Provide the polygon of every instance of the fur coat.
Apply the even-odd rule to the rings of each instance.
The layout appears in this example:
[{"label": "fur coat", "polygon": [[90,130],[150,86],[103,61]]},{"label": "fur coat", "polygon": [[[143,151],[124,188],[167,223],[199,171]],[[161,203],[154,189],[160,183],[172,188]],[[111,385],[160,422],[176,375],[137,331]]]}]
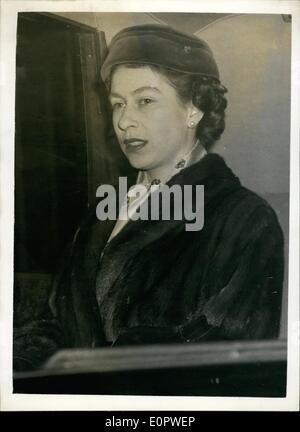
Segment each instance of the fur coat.
[{"label": "fur coat", "polygon": [[222,158],[215,154],[208,154],[197,163],[184,169],[169,181],[167,185],[204,185],[204,227],[198,231],[185,231],[185,220],[130,221],[108,244],[108,239],[115,221],[100,222],[96,217],[95,208],[77,232],[66,263],[57,283],[51,302],[53,314],[51,322],[60,327],[62,333],[56,348],[71,347],[92,347],[121,344],[132,344],[273,338],[278,336],[280,322],[283,273],[283,235],[274,212],[267,202],[241,185],[239,180],[227,166]]}]

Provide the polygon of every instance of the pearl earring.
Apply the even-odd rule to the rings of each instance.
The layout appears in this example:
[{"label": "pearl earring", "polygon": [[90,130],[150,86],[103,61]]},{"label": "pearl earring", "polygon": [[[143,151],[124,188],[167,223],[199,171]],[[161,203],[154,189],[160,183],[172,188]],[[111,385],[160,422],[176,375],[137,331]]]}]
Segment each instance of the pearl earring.
[{"label": "pearl earring", "polygon": [[189,128],[193,128],[195,126],[195,122],[193,121],[191,121],[189,125]]}]

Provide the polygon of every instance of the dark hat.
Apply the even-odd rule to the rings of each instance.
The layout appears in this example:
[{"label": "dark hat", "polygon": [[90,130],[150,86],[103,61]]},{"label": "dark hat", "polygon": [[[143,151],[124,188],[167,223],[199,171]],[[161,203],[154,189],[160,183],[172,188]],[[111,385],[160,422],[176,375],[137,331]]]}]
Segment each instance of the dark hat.
[{"label": "dark hat", "polygon": [[163,25],[150,24],[125,28],[115,35],[111,42],[108,54],[101,68],[101,75],[104,82],[110,78],[111,71],[114,66],[125,64],[143,64],[161,66],[175,71],[193,74],[210,76],[219,79],[219,71],[211,50],[205,41],[194,36],[175,30],[169,26]]}]

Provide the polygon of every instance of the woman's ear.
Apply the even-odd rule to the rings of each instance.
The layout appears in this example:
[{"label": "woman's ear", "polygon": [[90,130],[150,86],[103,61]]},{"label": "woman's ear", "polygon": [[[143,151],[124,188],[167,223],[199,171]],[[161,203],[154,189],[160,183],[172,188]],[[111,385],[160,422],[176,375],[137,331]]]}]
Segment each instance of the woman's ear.
[{"label": "woman's ear", "polygon": [[201,120],[204,114],[202,111],[197,108],[191,103],[191,104],[188,110],[187,126],[190,128],[192,128],[196,127]]}]

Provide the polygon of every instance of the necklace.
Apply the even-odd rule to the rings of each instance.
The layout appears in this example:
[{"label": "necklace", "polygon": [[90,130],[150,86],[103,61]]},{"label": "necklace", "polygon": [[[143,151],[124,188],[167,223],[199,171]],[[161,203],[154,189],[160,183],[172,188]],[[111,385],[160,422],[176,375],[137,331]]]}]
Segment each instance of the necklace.
[{"label": "necklace", "polygon": [[[144,186],[147,192],[138,198],[128,196],[128,193],[123,203],[121,211],[126,212],[127,217],[123,219],[119,217],[117,222],[109,238],[108,242],[122,229],[129,219],[129,207],[134,212],[136,208],[140,206],[144,200],[146,200],[149,195],[154,189],[158,188],[161,183],[161,179],[156,178],[149,182],[148,176],[146,171],[140,171],[138,176],[136,185],[133,188],[139,184]],[[199,141],[196,141],[192,148],[180,158],[172,169],[165,181],[167,182],[173,176],[181,171],[187,165],[188,159],[193,151],[194,151],[199,144]],[[196,155],[197,160],[200,160],[206,153],[205,149],[202,146],[199,155]],[[151,186],[155,187],[151,191]]]},{"label": "necklace", "polygon": [[[170,171],[168,175],[165,179],[164,183],[167,183],[167,181],[185,167],[191,154],[196,148],[199,144],[199,140],[197,140],[190,150],[184,154]],[[150,185],[148,189],[153,185],[158,185],[164,182],[160,179],[161,178],[156,178],[149,182],[148,180],[148,184],[150,183]],[[147,172],[144,172],[144,175],[147,179]]]},{"label": "necklace", "polygon": [[[165,178],[163,183],[165,183],[176,174],[182,170],[186,166],[190,156],[199,144],[199,140],[197,140],[190,150],[183,155],[176,164],[172,168],[169,173]],[[148,175],[146,171],[142,171],[144,172],[140,172],[137,181],[137,185],[142,184],[146,188],[146,192],[145,196],[148,194],[153,186],[156,188],[163,182],[160,178],[154,178],[151,182],[148,178]],[[130,197],[127,194],[126,203],[127,209],[129,209],[129,206],[137,199]],[[133,188],[137,187],[135,185]]]}]

